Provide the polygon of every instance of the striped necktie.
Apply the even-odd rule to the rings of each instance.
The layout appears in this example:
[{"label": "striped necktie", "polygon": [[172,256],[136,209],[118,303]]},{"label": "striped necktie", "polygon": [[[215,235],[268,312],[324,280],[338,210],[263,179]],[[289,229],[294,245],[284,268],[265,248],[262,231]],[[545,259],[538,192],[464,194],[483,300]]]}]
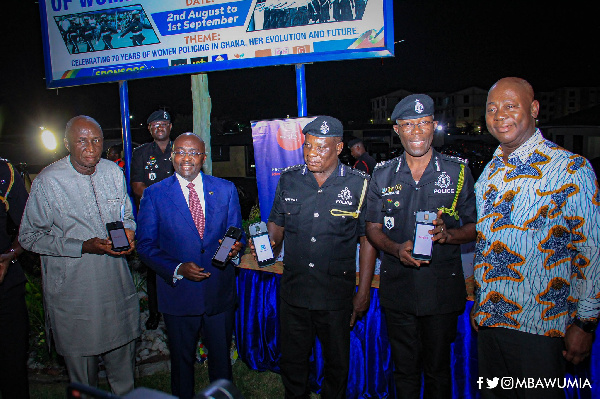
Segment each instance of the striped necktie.
[{"label": "striped necktie", "polygon": [[189,190],[189,206],[191,214],[200,236],[202,240],[203,238],[205,227],[205,218],[201,203],[198,194],[194,188],[194,184],[190,182],[187,186]]}]

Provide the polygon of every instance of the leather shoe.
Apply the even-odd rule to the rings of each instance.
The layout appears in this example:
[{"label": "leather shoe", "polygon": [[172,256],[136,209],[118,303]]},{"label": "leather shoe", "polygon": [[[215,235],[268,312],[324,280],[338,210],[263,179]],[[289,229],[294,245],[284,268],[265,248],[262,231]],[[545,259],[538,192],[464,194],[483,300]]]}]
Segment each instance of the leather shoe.
[{"label": "leather shoe", "polygon": [[159,313],[150,313],[149,317],[146,322],[145,324],[146,328],[146,330],[156,330],[158,327],[161,318],[161,314]]}]

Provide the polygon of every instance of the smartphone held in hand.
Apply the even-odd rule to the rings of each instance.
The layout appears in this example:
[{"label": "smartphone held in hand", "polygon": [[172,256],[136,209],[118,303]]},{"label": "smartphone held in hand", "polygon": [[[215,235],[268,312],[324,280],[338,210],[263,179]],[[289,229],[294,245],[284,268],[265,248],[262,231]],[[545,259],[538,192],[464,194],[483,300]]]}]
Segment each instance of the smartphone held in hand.
[{"label": "smartphone held in hand", "polygon": [[130,250],[130,244],[123,225],[122,221],[115,221],[117,222],[107,223],[106,225],[110,240],[112,241],[112,250],[116,252],[124,252]]},{"label": "smartphone held in hand", "polygon": [[434,228],[433,222],[437,217],[436,213],[425,211],[418,211],[416,214],[416,223],[413,243],[412,257],[417,260],[430,261],[432,257],[432,248],[433,246],[432,235],[428,232]]},{"label": "smartphone held in hand", "polygon": [[224,267],[229,260],[229,254],[233,245],[235,244],[235,242],[240,240],[242,236],[242,230],[231,225],[228,229],[212,259],[212,265],[219,267]]},{"label": "smartphone held in hand", "polygon": [[263,221],[250,225],[249,228],[250,235],[252,239],[256,254],[258,266],[261,267],[265,267],[275,263],[275,257],[271,245],[271,240],[269,236],[266,224]]}]

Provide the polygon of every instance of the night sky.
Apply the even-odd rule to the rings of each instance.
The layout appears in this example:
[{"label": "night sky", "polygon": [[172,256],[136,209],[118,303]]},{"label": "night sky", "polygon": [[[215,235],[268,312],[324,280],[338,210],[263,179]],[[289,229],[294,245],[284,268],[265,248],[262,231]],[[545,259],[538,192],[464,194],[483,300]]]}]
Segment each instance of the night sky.
[{"label": "night sky", "polygon": [[[549,2],[513,1],[394,1],[395,41],[405,40],[395,45],[395,58],[314,63],[306,66],[308,115],[329,114],[346,121],[363,122],[370,118],[370,98],[400,89],[418,92],[459,90],[471,86],[477,86],[487,90],[499,77],[518,76],[528,80],[536,91],[553,89],[563,86],[599,86],[597,57],[598,47],[598,16],[592,8],[593,2],[569,2],[557,7]],[[104,128],[120,128],[118,83],[112,83],[48,90],[45,86],[39,8],[33,1],[14,1],[13,11],[3,13],[0,100],[0,135],[5,138],[14,135],[25,136],[39,132],[38,126],[46,125],[61,133],[68,119],[81,113],[95,117]],[[278,66],[208,73],[213,117],[246,121],[297,115],[294,66]],[[189,74],[180,76],[129,81],[130,112],[135,118],[133,124],[141,122],[156,108],[166,106],[173,115],[191,113],[192,105]]]}]

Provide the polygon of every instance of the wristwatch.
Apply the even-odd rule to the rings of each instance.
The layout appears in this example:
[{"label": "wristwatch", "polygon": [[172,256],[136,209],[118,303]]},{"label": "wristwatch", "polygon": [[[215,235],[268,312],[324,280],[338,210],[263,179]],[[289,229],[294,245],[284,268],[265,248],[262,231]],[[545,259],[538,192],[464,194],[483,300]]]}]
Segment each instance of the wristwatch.
[{"label": "wristwatch", "polygon": [[594,333],[598,325],[598,321],[583,321],[576,317],[575,317],[573,321],[573,324],[577,326],[587,333]]}]

